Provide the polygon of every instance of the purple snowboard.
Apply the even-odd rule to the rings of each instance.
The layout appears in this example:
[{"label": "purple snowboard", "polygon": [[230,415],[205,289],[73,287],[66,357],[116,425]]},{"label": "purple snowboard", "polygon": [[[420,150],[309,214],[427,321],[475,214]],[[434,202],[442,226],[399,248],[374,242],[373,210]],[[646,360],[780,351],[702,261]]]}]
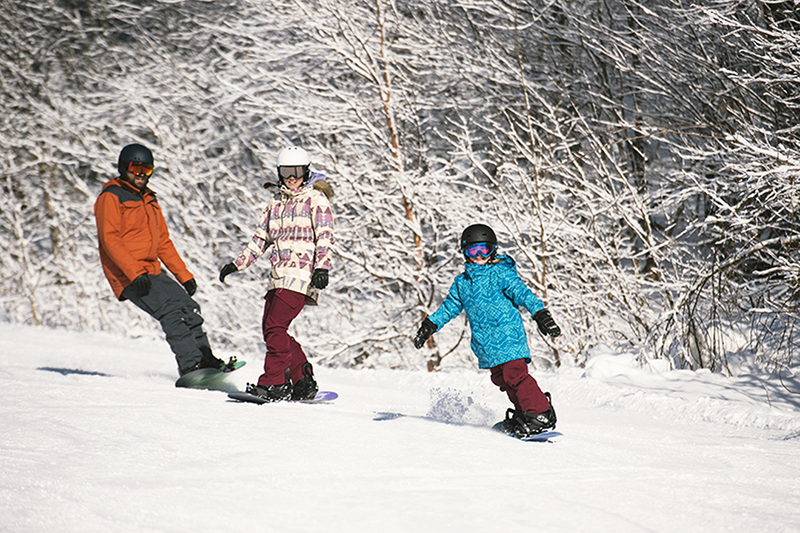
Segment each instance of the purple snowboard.
[{"label": "purple snowboard", "polygon": [[553,431],[547,431],[525,437],[519,438],[509,434],[505,432],[502,428],[503,422],[499,422],[493,426],[493,429],[500,432],[504,434],[518,439],[519,440],[530,442],[555,442],[551,439],[562,436],[561,432]]},{"label": "purple snowboard", "polygon": [[[237,391],[233,392],[229,392],[227,397],[240,402],[246,402],[259,404],[270,403],[276,403],[274,402],[270,402],[258,396],[242,391]],[[308,400],[301,400],[296,403],[325,403],[335,400],[338,396],[337,392],[329,391],[318,391],[314,399]]]}]

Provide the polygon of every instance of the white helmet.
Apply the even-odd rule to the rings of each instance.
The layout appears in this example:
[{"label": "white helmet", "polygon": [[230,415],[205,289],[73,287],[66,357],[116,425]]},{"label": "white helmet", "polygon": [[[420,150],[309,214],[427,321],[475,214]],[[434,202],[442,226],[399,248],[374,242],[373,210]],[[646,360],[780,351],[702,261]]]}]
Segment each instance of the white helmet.
[{"label": "white helmet", "polygon": [[281,150],[278,154],[277,159],[277,167],[286,166],[308,166],[310,163],[310,158],[307,152],[302,148],[292,146]]},{"label": "white helmet", "polygon": [[281,150],[277,157],[277,171],[280,183],[283,183],[285,178],[294,177],[301,178],[304,185],[310,177],[310,159],[308,154],[303,148],[297,147],[289,147]]}]

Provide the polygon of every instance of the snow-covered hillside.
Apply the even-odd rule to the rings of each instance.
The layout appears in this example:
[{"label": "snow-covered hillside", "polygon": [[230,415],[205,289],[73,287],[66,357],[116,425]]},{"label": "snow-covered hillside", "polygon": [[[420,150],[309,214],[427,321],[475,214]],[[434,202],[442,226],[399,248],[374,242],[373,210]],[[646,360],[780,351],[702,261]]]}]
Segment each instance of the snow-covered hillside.
[{"label": "snow-covered hillside", "polygon": [[[682,372],[655,374],[633,369],[623,357],[598,352],[585,370],[569,369],[553,374],[533,371],[544,390],[551,390],[563,435],[557,443],[522,443],[494,432],[488,427],[503,416],[508,402],[482,371],[424,373],[316,368],[321,387],[341,394],[334,403],[321,405],[277,404],[262,406],[229,402],[223,393],[176,389],[174,362],[165,343],[0,324],[0,429],[0,531],[21,532],[369,532],[613,531],[628,532],[799,531],[800,525],[800,395],[789,393],[775,378]],[[249,364],[229,378],[240,388],[259,376],[260,353],[241,357]],[[784,381],[799,392],[798,380]]]}]

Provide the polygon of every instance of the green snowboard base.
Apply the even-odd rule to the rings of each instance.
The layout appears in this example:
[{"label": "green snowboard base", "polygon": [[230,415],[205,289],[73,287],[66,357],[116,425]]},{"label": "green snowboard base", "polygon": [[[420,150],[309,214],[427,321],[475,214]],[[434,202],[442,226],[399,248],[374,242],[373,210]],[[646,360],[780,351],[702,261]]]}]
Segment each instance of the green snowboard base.
[{"label": "green snowboard base", "polygon": [[208,368],[196,370],[188,373],[182,376],[175,382],[175,386],[181,388],[186,388],[210,390],[229,392],[239,390],[236,386],[228,382],[226,379],[229,374],[245,365],[245,361],[236,361],[233,369],[227,372],[222,372],[218,369]]}]

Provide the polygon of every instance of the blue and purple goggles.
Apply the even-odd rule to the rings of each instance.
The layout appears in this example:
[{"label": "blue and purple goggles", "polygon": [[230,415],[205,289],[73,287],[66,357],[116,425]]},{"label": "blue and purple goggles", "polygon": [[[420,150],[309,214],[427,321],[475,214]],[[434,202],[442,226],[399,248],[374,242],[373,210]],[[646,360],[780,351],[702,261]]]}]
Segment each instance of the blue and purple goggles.
[{"label": "blue and purple goggles", "polygon": [[464,249],[464,255],[468,258],[472,259],[476,259],[479,255],[485,258],[490,257],[496,250],[496,245],[484,242],[482,243],[475,243],[468,246]]}]

